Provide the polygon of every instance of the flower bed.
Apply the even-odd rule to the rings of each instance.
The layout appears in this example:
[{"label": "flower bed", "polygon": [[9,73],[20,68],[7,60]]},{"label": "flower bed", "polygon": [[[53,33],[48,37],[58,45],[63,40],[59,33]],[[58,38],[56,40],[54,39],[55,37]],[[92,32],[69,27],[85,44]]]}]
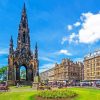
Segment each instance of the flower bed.
[{"label": "flower bed", "polygon": [[36,100],[69,100],[77,95],[75,92],[67,90],[68,89],[58,89],[56,90],[49,90],[39,91],[37,95],[36,96]]}]

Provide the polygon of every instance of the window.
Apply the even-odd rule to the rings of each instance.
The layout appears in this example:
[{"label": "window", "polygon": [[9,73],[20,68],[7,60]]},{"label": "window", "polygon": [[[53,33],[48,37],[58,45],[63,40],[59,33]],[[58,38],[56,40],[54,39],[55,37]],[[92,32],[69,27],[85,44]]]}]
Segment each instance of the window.
[{"label": "window", "polygon": [[23,43],[25,43],[25,32],[23,35]]}]

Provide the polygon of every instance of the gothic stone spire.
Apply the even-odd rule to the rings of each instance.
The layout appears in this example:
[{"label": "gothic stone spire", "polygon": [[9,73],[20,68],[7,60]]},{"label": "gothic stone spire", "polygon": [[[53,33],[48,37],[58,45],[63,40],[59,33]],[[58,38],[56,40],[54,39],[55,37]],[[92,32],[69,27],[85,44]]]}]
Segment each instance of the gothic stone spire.
[{"label": "gothic stone spire", "polygon": [[30,49],[30,38],[29,34],[28,21],[27,17],[25,4],[24,4],[22,12],[21,21],[20,20],[19,31],[18,35],[17,46],[18,46],[17,49],[21,49],[27,47],[25,48]]},{"label": "gothic stone spire", "polygon": [[13,40],[11,35],[10,43],[9,54],[12,54],[14,50],[13,49]]},{"label": "gothic stone spire", "polygon": [[36,69],[35,76],[39,76],[39,67],[38,54],[38,47],[36,42],[35,49],[34,58],[36,62],[36,67],[35,65]]},{"label": "gothic stone spire", "polygon": [[28,23],[26,11],[25,2],[23,8],[22,13],[21,20],[20,24],[22,24],[22,27],[26,28],[27,27],[28,29]]},{"label": "gothic stone spire", "polygon": [[35,46],[35,52],[34,57],[37,61],[38,59],[38,51],[37,42]]}]

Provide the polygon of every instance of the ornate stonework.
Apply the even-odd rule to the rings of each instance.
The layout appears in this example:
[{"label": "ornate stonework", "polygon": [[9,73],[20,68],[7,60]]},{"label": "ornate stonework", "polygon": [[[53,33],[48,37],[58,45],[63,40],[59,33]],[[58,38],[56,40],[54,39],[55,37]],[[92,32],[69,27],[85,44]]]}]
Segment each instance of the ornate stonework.
[{"label": "ornate stonework", "polygon": [[28,24],[27,16],[26,12],[25,3],[22,11],[22,13],[21,20],[19,26],[18,36],[17,41],[17,47],[15,51],[14,52],[13,45],[13,40],[11,36],[10,45],[9,51],[8,62],[8,81],[14,81],[12,82],[20,81],[20,68],[21,66],[25,66],[26,70],[26,81],[34,81],[34,77],[37,76],[35,77],[39,76],[39,71],[38,67],[39,63],[38,58],[38,50],[37,45],[36,43],[35,49],[35,53],[33,54],[30,49],[30,38]]}]

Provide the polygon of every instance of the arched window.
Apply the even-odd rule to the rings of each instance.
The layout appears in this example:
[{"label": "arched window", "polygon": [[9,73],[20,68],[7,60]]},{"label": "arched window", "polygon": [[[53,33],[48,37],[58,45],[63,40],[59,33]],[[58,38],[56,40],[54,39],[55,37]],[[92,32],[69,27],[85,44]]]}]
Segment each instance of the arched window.
[{"label": "arched window", "polygon": [[26,67],[25,66],[21,66],[20,69],[20,80],[26,80]]},{"label": "arched window", "polygon": [[23,43],[25,43],[25,32],[23,35]]}]

